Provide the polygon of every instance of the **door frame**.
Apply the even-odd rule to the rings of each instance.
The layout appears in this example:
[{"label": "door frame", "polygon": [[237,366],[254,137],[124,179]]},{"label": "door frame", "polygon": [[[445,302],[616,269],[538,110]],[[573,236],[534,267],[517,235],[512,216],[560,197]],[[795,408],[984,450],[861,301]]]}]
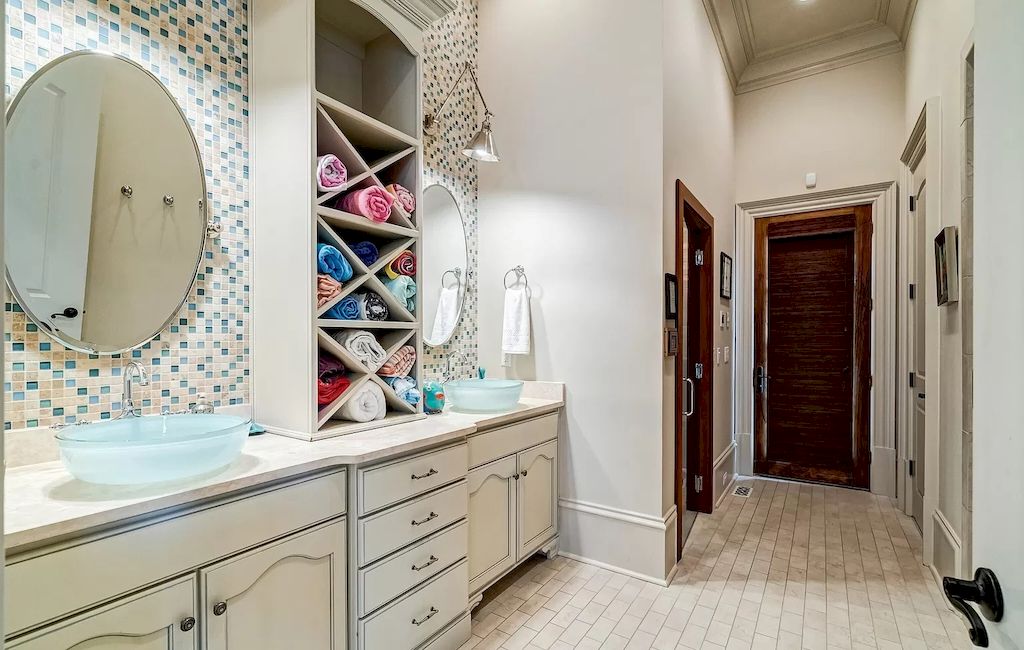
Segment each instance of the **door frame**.
[{"label": "door frame", "polygon": [[875,184],[741,203],[736,208],[736,254],[735,329],[734,382],[736,435],[739,473],[752,475],[754,455],[753,329],[754,319],[754,226],[757,219],[811,211],[868,204],[872,206],[873,229],[872,256],[872,354],[871,365],[873,373],[872,400],[870,417],[871,463],[870,481],[872,493],[896,497],[897,452],[896,447],[896,373],[876,370],[895,368],[897,355],[896,342],[897,288],[896,283],[896,220],[898,189],[896,181]]},{"label": "door frame", "polygon": [[[674,267],[677,278],[684,278],[689,255],[681,254],[683,228],[688,227],[700,232],[704,240],[704,266],[706,272],[700,274],[699,281],[688,283],[687,299],[691,296],[690,287],[697,290],[696,299],[688,301],[698,307],[698,314],[689,314],[690,322],[700,321],[702,330],[699,338],[689,337],[680,344],[688,347],[686,357],[693,364],[698,358],[704,365],[704,376],[696,384],[694,392],[700,415],[696,436],[688,436],[686,440],[686,495],[681,490],[683,468],[680,464],[678,451],[683,442],[683,407],[686,398],[683,378],[687,376],[682,349],[677,352],[674,363],[674,441],[673,450],[674,482],[673,489],[677,506],[686,505],[676,516],[677,554],[681,553],[684,530],[685,510],[711,514],[714,508],[713,469],[713,436],[714,338],[715,334],[714,317],[717,303],[714,292],[714,283],[717,266],[715,262],[714,218],[682,181],[677,179],[675,186],[675,226]],[[700,492],[695,491],[693,477],[702,476],[702,488]],[[679,320],[677,315],[676,325],[679,332]]]},{"label": "door frame", "polygon": [[774,477],[827,482],[833,484],[864,489],[870,488],[870,439],[871,367],[871,277],[873,224],[870,204],[761,218],[755,224],[754,273],[754,363],[767,369],[769,376],[772,370],[767,361],[768,351],[768,245],[772,238],[787,238],[852,232],[854,237],[853,335],[852,428],[854,469],[851,477],[807,472],[798,467],[788,468],[768,460],[767,403],[762,397],[754,396],[754,473],[765,472],[774,464]]}]

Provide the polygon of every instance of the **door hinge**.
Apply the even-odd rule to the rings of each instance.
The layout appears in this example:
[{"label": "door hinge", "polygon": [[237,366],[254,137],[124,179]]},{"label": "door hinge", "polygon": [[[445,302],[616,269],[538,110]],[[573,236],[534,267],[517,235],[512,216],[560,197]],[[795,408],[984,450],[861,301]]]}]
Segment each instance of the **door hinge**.
[{"label": "door hinge", "polygon": [[911,283],[909,286],[908,294],[910,300],[914,300],[916,297],[916,289],[915,284]]},{"label": "door hinge", "polygon": [[868,381],[868,386],[869,388],[873,388],[873,376],[869,376]]},{"label": "door hinge", "polygon": [[909,460],[907,461],[908,465],[908,471],[910,477],[915,476],[915,461],[913,460]]},{"label": "door hinge", "polygon": [[699,267],[704,265],[704,254],[703,250],[697,250],[695,253],[695,266]]},{"label": "door hinge", "polygon": [[911,372],[909,373],[908,374],[908,383],[909,387],[913,388],[915,384],[915,373]]},{"label": "door hinge", "polygon": [[704,367],[703,363],[695,363],[694,368],[694,375],[696,379],[702,379],[704,372]]},{"label": "door hinge", "polygon": [[694,491],[697,493],[701,493],[703,488],[703,477],[698,475],[694,477]]},{"label": "door hinge", "polygon": [[916,212],[916,198],[913,194],[908,196],[909,212]]}]

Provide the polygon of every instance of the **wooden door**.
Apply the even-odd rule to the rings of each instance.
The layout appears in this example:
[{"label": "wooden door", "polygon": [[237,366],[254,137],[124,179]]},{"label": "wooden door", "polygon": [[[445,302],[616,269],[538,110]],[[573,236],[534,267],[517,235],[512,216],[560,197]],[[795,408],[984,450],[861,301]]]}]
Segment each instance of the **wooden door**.
[{"label": "wooden door", "polygon": [[516,563],[516,506],[518,475],[515,456],[511,455],[470,471],[468,475],[469,505],[469,550],[468,557],[470,581],[470,593],[477,592]]},{"label": "wooden door", "polygon": [[346,523],[341,521],[265,546],[200,571],[201,579],[205,645],[206,650],[251,650],[255,648],[301,648],[305,650],[343,650],[347,644],[346,571]]},{"label": "wooden door", "polygon": [[910,219],[913,298],[911,305],[910,341],[912,382],[909,402],[912,406],[911,419],[911,464],[909,468],[912,488],[912,499],[911,513],[920,530],[924,530],[924,507],[926,471],[926,376],[927,372],[926,317],[928,298],[923,295],[931,250],[931,244],[926,223],[927,205],[925,174],[925,166],[923,160],[913,175],[918,184],[914,209],[910,214]]},{"label": "wooden door", "polygon": [[756,428],[755,473],[869,489],[870,485],[869,434],[870,378],[870,336],[871,206],[856,207],[760,219],[755,226],[755,342]]},{"label": "wooden door", "polygon": [[9,642],[5,647],[23,650],[194,650],[198,647],[195,609],[196,597],[196,585],[194,575],[185,579],[151,589],[66,621],[52,625],[17,641]]},{"label": "wooden door", "polygon": [[557,523],[557,441],[551,441],[518,453],[517,462],[520,477],[517,482],[518,560],[522,560],[531,555],[545,542],[555,534]]}]

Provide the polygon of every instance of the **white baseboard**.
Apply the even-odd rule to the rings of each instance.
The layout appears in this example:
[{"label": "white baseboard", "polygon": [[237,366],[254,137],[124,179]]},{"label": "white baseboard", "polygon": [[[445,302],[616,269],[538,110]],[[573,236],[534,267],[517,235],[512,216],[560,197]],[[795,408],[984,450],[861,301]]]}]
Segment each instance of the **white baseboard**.
[{"label": "white baseboard", "polygon": [[898,456],[896,448],[891,448],[875,446],[873,450],[870,471],[870,488],[872,493],[895,498],[897,493],[896,487],[897,477],[896,473]]},{"label": "white baseboard", "polygon": [[593,559],[574,554],[560,549],[558,554],[567,558],[590,565],[605,569],[617,573],[666,587],[670,584],[676,573],[676,567],[673,566],[668,576],[663,579],[627,569]]},{"label": "white baseboard", "polygon": [[[933,544],[933,560],[930,566],[936,576],[943,575],[961,577],[962,557],[962,546],[959,536],[943,513],[937,507],[933,512],[934,525],[932,526]],[[941,586],[941,578],[937,579],[940,586]]]},{"label": "white baseboard", "polygon": [[753,434],[750,432],[737,432],[736,437],[737,456],[736,469],[738,474],[746,476],[753,476]]},{"label": "white baseboard", "polygon": [[574,499],[560,498],[559,503],[559,524],[560,546],[559,554],[661,585],[666,585],[675,564],[675,524],[677,513],[674,504],[661,517]]},{"label": "white baseboard", "polygon": [[736,468],[736,452],[737,446],[735,440],[714,460],[713,477],[713,500],[717,509],[735,481],[737,473]]}]

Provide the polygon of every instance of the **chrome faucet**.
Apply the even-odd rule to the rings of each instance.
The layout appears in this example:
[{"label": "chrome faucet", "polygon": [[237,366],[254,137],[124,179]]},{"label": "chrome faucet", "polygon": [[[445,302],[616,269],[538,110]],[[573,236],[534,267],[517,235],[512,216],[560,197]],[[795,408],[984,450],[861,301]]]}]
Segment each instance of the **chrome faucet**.
[{"label": "chrome faucet", "polygon": [[459,350],[454,350],[447,356],[446,367],[443,377],[443,382],[448,382],[457,378],[457,374],[453,370],[452,360],[455,359],[468,364],[470,363],[470,358]]},{"label": "chrome faucet", "polygon": [[132,393],[133,389],[133,379],[137,378],[140,387],[145,387],[149,385],[149,378],[148,373],[144,365],[138,361],[132,360],[124,367],[123,374],[123,386],[122,409],[117,419],[128,417],[139,417],[142,415],[141,410],[135,406]]}]

